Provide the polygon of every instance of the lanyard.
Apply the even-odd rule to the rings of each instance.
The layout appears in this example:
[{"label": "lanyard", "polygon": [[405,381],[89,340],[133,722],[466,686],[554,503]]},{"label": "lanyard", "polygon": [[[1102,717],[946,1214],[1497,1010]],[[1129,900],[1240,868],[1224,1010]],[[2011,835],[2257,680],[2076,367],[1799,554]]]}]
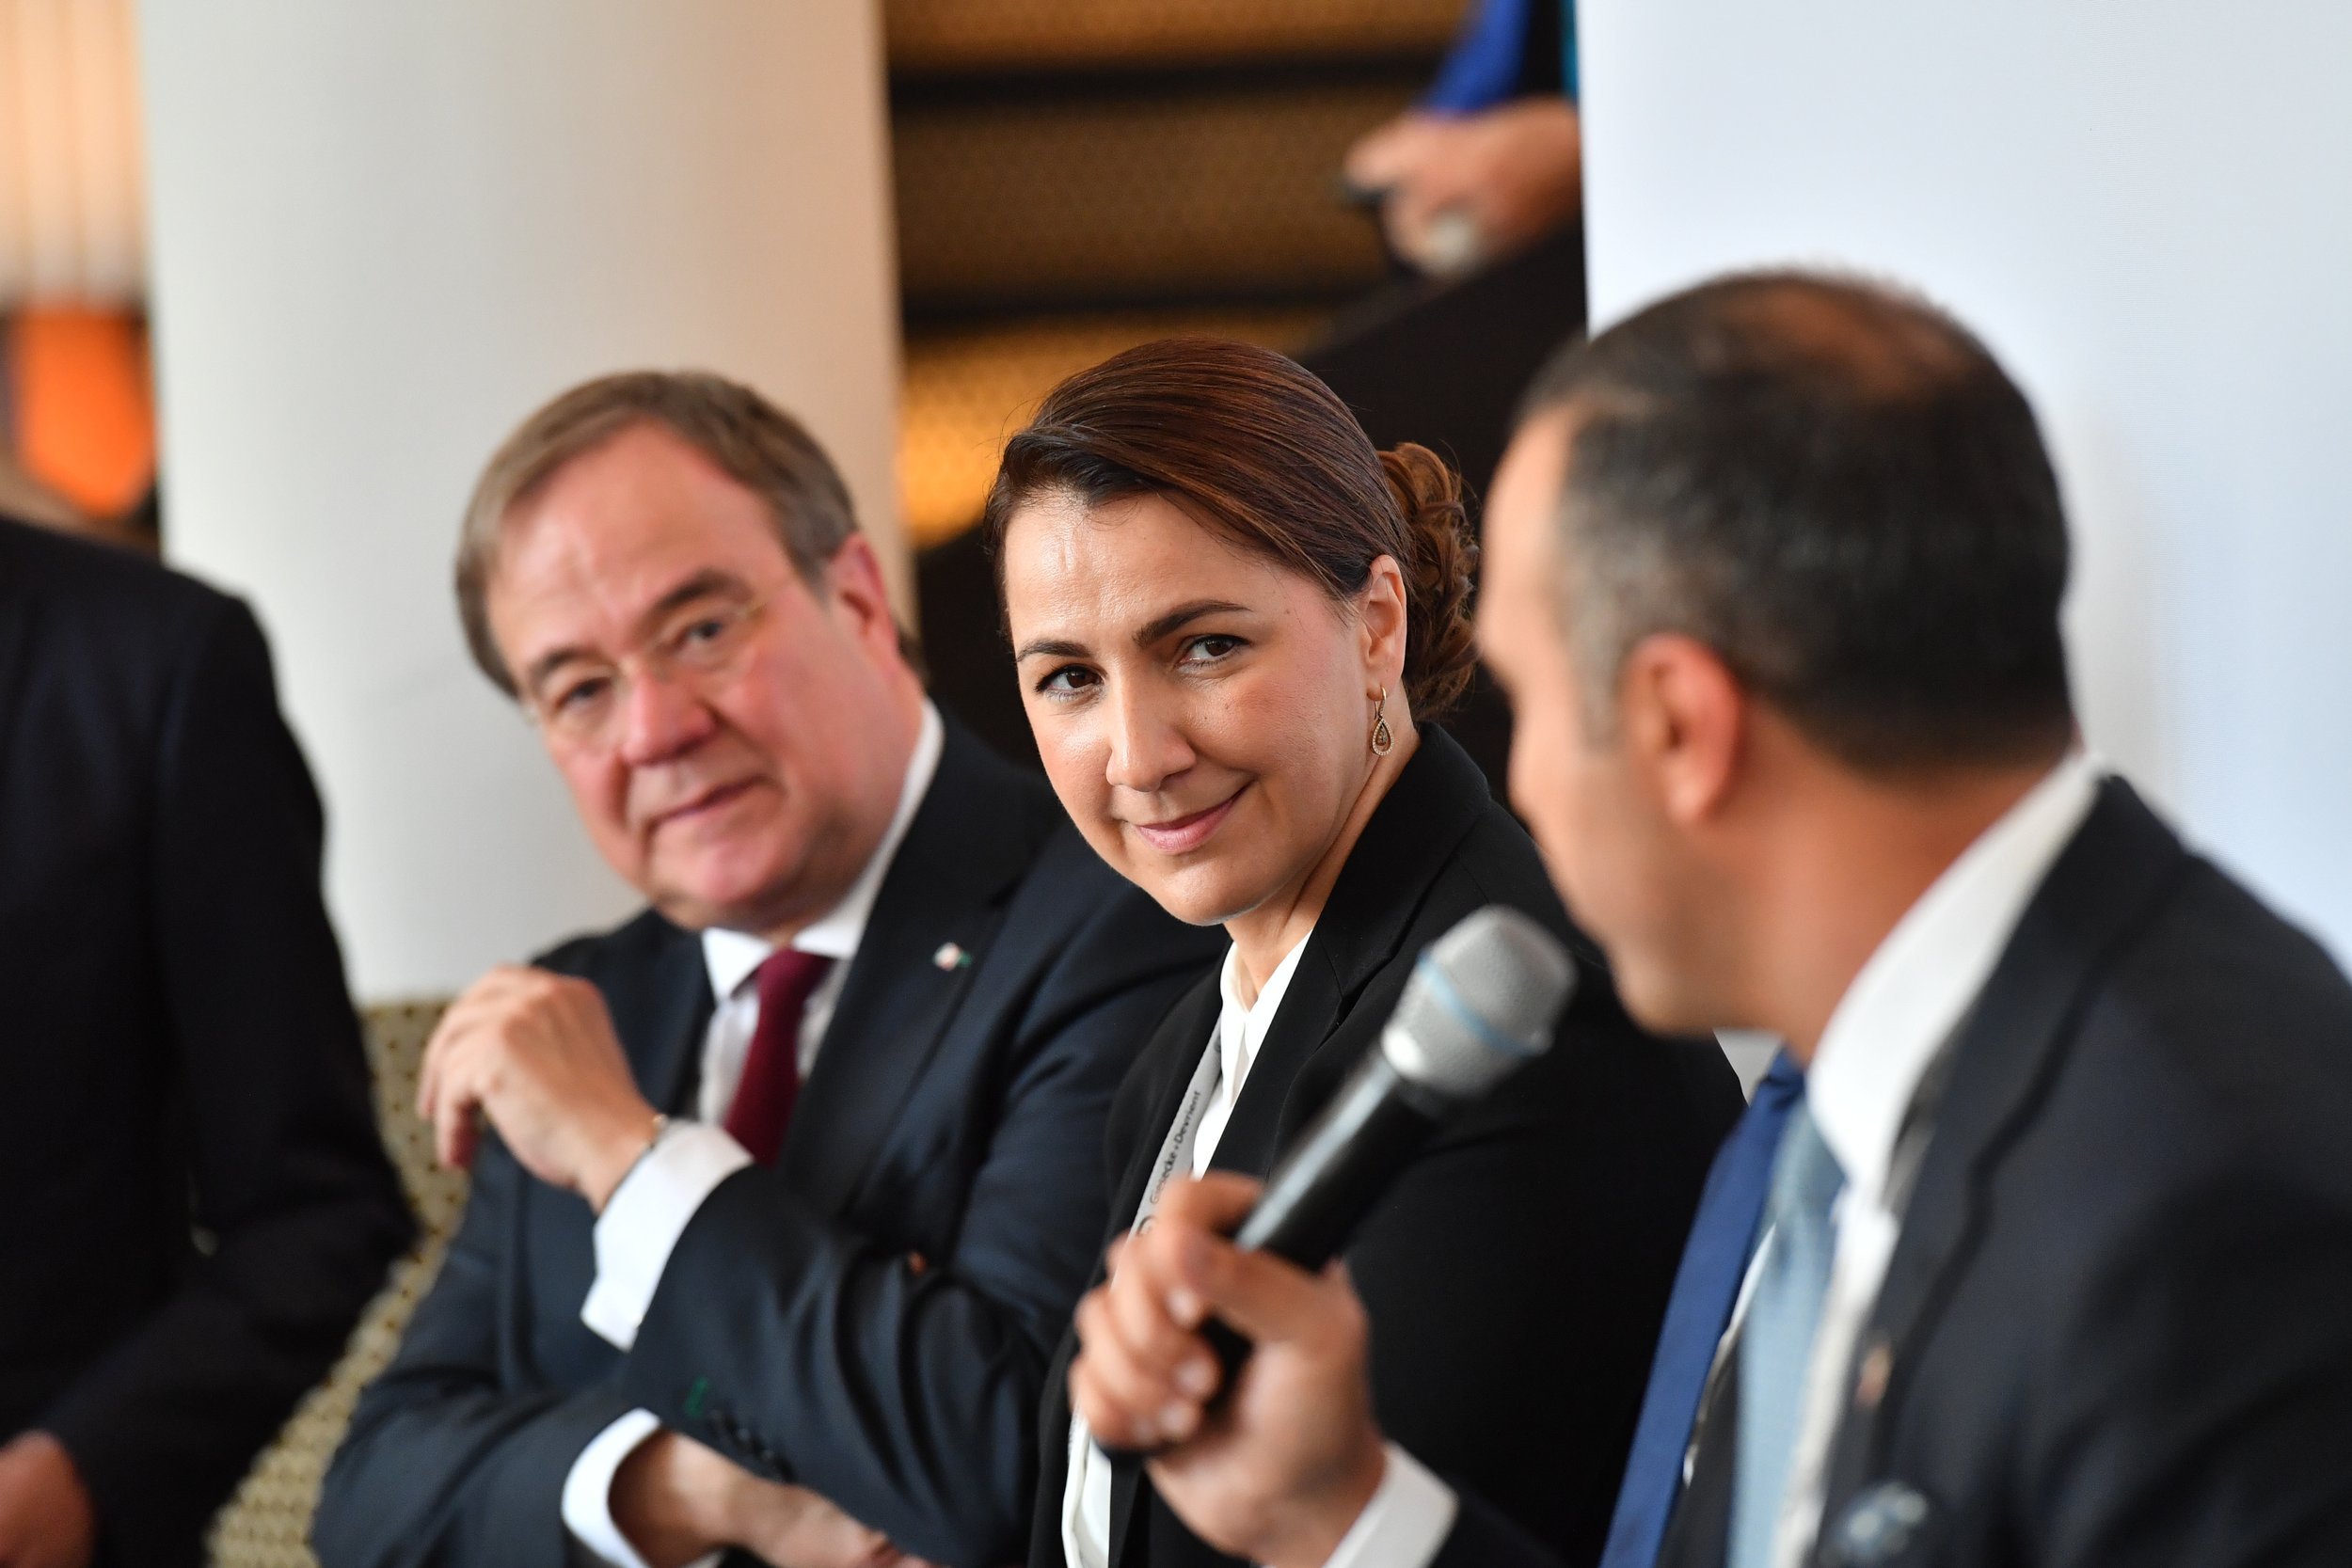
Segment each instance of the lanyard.
[{"label": "lanyard", "polygon": [[1131,1230],[1138,1233],[1148,1226],[1167,1183],[1180,1171],[1189,1169],[1201,1123],[1221,1080],[1220,1031],[1213,1030],[1202,1056],[1195,1069],[1183,1101],[1158,1153]]}]

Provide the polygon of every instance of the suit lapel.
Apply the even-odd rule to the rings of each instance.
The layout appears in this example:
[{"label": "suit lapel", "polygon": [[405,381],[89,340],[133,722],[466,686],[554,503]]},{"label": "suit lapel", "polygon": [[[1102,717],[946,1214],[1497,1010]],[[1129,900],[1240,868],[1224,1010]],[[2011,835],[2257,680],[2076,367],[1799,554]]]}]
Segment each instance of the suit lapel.
[{"label": "suit lapel", "polygon": [[699,1074],[701,1049],[715,1005],[701,942],[697,936],[664,923],[660,946],[647,973],[644,987],[607,996],[616,1031],[633,1058],[642,1090],[649,1101],[671,1115],[690,1114]]},{"label": "suit lapel", "polygon": [[1320,952],[1320,928],[1295,970],[1273,1024],[1263,1040],[1210,1163],[1213,1169],[1263,1177],[1271,1168],[1294,1088],[1303,1069],[1330,1036],[1342,1013],[1342,977],[1327,950]]},{"label": "suit lapel", "polygon": [[[1221,1008],[1221,992],[1214,974],[1185,992],[1155,1031],[1151,1050],[1157,1052],[1161,1039],[1175,1042],[1170,1045],[1166,1072],[1152,1090],[1152,1101],[1139,1124],[1143,1131],[1140,1144],[1130,1151],[1108,1212],[1112,1236],[1129,1228],[1141,1204],[1152,1172],[1201,1055],[1206,1051]],[[1104,1274],[1099,1264],[1094,1283],[1101,1283]]]},{"label": "suit lapel", "polygon": [[1823,1520],[1823,1540],[1850,1499],[1886,1463],[1886,1438],[1908,1369],[1984,1229],[1983,1205],[1991,1173],[2037,1104],[2059,1067],[2084,999],[2097,977],[2150,915],[2162,894],[2190,862],[2179,841],[2121,780],[2108,779],[2085,823],[2054,863],[1953,1043],[1950,1071],[1885,1278],[1847,1384],[1855,1395],[1833,1448]]},{"label": "suit lapel", "polygon": [[[1210,1168],[1263,1176],[1270,1169],[1285,1132],[1312,1110],[1294,1092],[1371,978],[1395,955],[1430,886],[1492,798],[1483,774],[1443,730],[1424,724],[1416,752],[1367,824],[1336,882],[1211,1160]],[[1114,1214],[1132,1217],[1193,1068],[1208,1045],[1222,1003],[1219,990],[1210,984],[1178,1012],[1196,1045],[1161,1090],[1145,1148],[1136,1151]],[[1150,1522],[1136,1517],[1143,1479],[1141,1463],[1124,1455],[1114,1462],[1109,1568],[1120,1568],[1128,1545]]]},{"label": "suit lapel", "polygon": [[1263,1176],[1270,1168],[1283,1135],[1306,1112],[1295,1093],[1310,1064],[1330,1039],[1371,979],[1394,958],[1433,882],[1492,799],[1484,775],[1444,731],[1425,724],[1414,755],[1359,838],[1329,896],[1212,1161],[1213,1168]]},{"label": "suit lapel", "polygon": [[[1221,990],[1214,974],[1184,994],[1155,1033],[1152,1049],[1157,1051],[1162,1040],[1171,1040],[1163,1079],[1154,1086],[1150,1109],[1140,1124],[1144,1131],[1114,1192],[1109,1215],[1114,1236],[1132,1225],[1172,1126],[1221,1010]],[[1108,1532],[1109,1568],[1119,1568],[1132,1529],[1143,1474],[1142,1464],[1134,1455],[1112,1455],[1112,1483]],[[1089,1289],[1099,1287],[1107,1277],[1106,1266],[1099,1261]],[[1064,1400],[1068,1400],[1066,1359],[1060,1386]]]},{"label": "suit lapel", "polygon": [[803,1090],[778,1162],[796,1188],[826,1215],[845,1211],[928,1063],[999,927],[1005,897],[1025,874],[1052,820],[1028,783],[950,721],[936,775],[886,873],[809,1080]]}]

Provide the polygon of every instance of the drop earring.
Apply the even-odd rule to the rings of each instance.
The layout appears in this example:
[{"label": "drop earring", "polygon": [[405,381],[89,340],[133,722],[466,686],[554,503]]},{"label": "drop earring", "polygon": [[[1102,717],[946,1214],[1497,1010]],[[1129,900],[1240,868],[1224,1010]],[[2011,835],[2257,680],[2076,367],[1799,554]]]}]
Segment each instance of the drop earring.
[{"label": "drop earring", "polygon": [[1393,736],[1385,715],[1386,687],[1379,689],[1375,721],[1370,736],[1370,749],[1375,756],[1386,756],[1393,750]]}]

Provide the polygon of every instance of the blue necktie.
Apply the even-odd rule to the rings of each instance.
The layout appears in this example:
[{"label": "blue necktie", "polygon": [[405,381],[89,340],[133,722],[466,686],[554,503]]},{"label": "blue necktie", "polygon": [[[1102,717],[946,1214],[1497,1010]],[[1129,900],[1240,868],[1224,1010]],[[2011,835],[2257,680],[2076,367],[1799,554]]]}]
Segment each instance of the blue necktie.
[{"label": "blue necktie", "polygon": [[1744,1318],[1738,1349],[1739,1386],[1738,1428],[1728,1559],[1729,1568],[1769,1568],[1799,1432],[1812,1352],[1836,1246],[1831,1211],[1845,1177],[1806,1108],[1800,1105],[1788,1123],[1773,1170],[1768,1218],[1772,1230]]},{"label": "blue necktie", "polygon": [[1666,1309],[1649,1380],[1600,1568],[1654,1568],[1667,1523],[1682,1481],[1683,1464],[1708,1376],[1755,1246],[1774,1159],[1790,1110],[1804,1096],[1802,1069],[1784,1052],[1775,1055],[1751,1103],[1718,1152],[1703,1191]]}]

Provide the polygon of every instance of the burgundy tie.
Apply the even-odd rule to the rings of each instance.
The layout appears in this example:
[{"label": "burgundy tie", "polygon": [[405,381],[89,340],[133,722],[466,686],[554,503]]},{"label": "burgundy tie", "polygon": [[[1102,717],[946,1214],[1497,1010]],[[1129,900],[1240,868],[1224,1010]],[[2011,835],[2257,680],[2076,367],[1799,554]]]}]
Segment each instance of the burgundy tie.
[{"label": "burgundy tie", "polygon": [[771,955],[757,970],[757,1018],[739,1086],[724,1121],[724,1128],[759,1164],[772,1164],[793,1111],[800,1085],[799,1037],[805,1004],[834,961],[826,957],[784,947]]}]

